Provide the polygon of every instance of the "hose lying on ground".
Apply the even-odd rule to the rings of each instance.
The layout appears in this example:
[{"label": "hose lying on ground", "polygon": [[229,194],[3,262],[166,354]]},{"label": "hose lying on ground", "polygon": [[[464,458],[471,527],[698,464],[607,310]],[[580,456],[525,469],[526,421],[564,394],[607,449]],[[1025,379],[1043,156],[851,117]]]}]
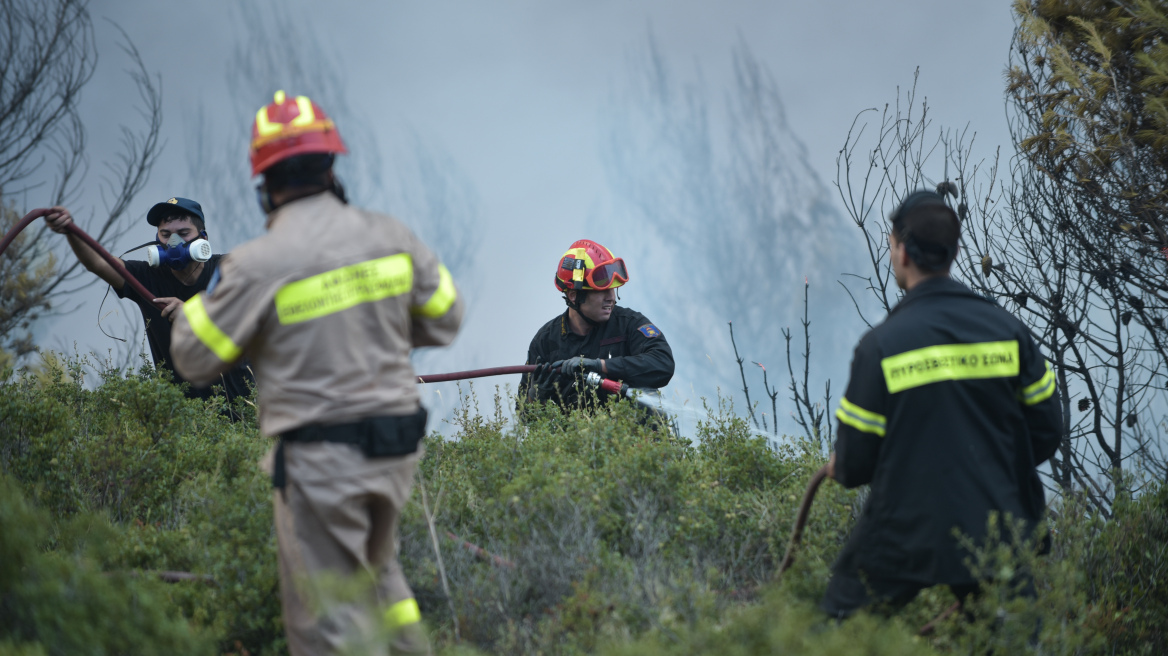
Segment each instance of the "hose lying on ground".
[{"label": "hose lying on ground", "polygon": [[[783,573],[793,564],[796,552],[801,543],[802,534],[806,524],[811,506],[818,489],[828,474],[828,466],[824,465],[813,474],[800,504],[786,553],[778,571],[777,577],[780,581]],[[955,602],[935,618],[920,628],[917,635],[924,636],[929,635],[935,631],[936,626],[961,609],[962,605],[960,600]]]},{"label": "hose lying on ground", "polygon": [[[155,301],[155,295],[145,288],[135,277],[131,275],[120,260],[112,255],[90,236],[82,230],[75,223],[71,223],[65,228],[84,242],[109,264],[143,300],[150,302],[161,308],[166,306],[165,302]],[[51,213],[52,209],[44,208],[37,208],[25,215],[0,241],[0,254],[1,256],[18,234],[35,220]]]},{"label": "hose lying on ground", "polygon": [[497,567],[501,567],[509,569],[515,569],[516,565],[511,561],[494,554],[475,544],[464,540],[452,532],[446,531],[446,536],[451,540],[457,543],[477,558],[485,562],[489,562]]},{"label": "hose lying on ground", "polygon": [[819,487],[827,476],[829,466],[825,465],[814,473],[805,492],[797,513],[795,522],[784,559],[780,565],[778,572],[778,578],[793,564],[796,550],[801,543],[802,534],[807,520],[812,502]]}]

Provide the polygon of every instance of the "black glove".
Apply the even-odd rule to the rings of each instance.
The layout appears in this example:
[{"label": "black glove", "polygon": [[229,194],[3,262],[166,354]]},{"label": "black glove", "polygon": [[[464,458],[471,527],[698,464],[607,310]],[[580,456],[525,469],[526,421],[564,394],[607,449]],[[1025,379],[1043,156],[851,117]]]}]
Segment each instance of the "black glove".
[{"label": "black glove", "polygon": [[600,373],[603,371],[602,366],[602,360],[586,358],[582,356],[576,356],[551,365],[553,366],[560,365],[560,373],[564,376],[575,376],[580,373],[580,370],[589,371]]},{"label": "black glove", "polygon": [[537,364],[535,371],[532,372],[529,384],[530,387],[537,392],[539,398],[555,397],[557,394],[556,384],[560,377],[560,368],[559,361],[555,363],[545,363]]}]

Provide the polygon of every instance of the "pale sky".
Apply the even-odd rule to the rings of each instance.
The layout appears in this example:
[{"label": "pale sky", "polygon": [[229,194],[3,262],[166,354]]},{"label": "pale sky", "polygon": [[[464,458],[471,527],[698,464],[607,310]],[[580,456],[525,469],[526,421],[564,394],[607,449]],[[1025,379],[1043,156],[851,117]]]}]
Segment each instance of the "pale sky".
[{"label": "pale sky", "polygon": [[[1009,2],[973,2],[830,0],[812,3],[729,0],[592,1],[335,2],[327,4],[290,0],[284,3],[335,56],[353,107],[377,140],[374,144],[349,142],[350,149],[378,148],[383,158],[392,158],[408,130],[445,151],[477,191],[484,228],[481,295],[458,346],[426,363],[447,370],[522,363],[531,334],[564,307],[549,283],[555,259],[613,203],[600,152],[607,130],[604,116],[614,90],[622,85],[629,54],[644,48],[651,30],[663,55],[677,71],[704,84],[716,99],[730,78],[730,50],[740,38],[771,71],[782,94],[790,126],[806,147],[810,164],[834,200],[835,158],[856,113],[895,100],[898,86],[907,88],[919,66],[918,98],[928,98],[936,123],[975,130],[985,157],[999,144],[1008,150],[1003,77],[1013,25]],[[222,1],[104,0],[91,4],[101,56],[98,72],[84,94],[93,169],[77,213],[97,203],[98,162],[116,152],[118,124],[133,124],[132,93],[115,29],[104,18],[123,26],[163,84],[165,149],[148,185],[131,208],[142,229],[132,231],[124,244],[106,244],[117,252],[152,237],[143,215],[154,202],[185,193],[187,126],[201,108],[221,130],[238,102],[258,108],[275,89],[255,89],[253,98],[229,98],[225,81],[236,43],[244,34],[234,3]],[[42,327],[42,343],[104,350],[114,345],[95,328],[100,289],[82,296],[77,312]],[[836,345],[822,372],[842,391],[853,342]],[[202,198],[213,240],[217,221],[263,222],[259,209],[239,218],[217,215],[215,198]],[[651,281],[643,277],[628,285],[621,302],[632,307],[650,303]],[[622,245],[619,230],[598,237],[616,251],[637,251],[640,245]],[[131,304],[114,300],[128,316],[141,323]],[[329,112],[330,98],[313,98]],[[246,158],[246,142],[239,142],[238,157]],[[683,326],[663,326],[667,335]]]}]

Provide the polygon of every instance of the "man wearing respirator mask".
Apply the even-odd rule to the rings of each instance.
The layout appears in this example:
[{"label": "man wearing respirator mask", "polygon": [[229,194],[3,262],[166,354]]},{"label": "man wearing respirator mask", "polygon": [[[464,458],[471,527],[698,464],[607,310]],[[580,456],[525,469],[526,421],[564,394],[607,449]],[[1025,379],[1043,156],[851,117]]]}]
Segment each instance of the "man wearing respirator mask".
[{"label": "man wearing respirator mask", "polygon": [[[175,311],[188,299],[209,286],[217,271],[222,255],[213,254],[206,230],[203,211],[199,203],[185,198],[173,197],[166,201],[155,204],[147,214],[147,222],[156,228],[155,240],[130,250],[146,249],[146,260],[121,260],[128,271],[157,297],[151,300],[165,302],[165,306],[160,308],[152,302],[138,298],[115,269],[79,238],[65,231],[72,218],[69,211],[62,207],[53,208],[54,212],[46,217],[46,222],[53,231],[66,235],[72,249],[83,266],[108,283],[119,297],[134,300],[142,314],[154,364],[171,372],[176,383],[186,382],[173,368],[170,355],[171,327]],[[250,394],[249,385],[255,382],[244,363],[222,375],[219,382],[229,400]],[[211,387],[196,388],[188,387],[186,393],[189,398],[209,398],[213,392]]]}]

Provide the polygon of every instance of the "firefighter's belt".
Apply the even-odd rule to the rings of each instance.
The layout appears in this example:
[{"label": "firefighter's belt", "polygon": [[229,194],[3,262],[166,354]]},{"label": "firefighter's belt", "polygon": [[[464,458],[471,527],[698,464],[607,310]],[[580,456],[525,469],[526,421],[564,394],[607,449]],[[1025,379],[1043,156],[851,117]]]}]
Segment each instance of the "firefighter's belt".
[{"label": "firefighter's belt", "polygon": [[351,423],[332,425],[308,425],[282,433],[276,450],[272,478],[273,488],[284,489],[286,479],[284,445],[289,442],[331,442],[357,445],[368,458],[378,458],[402,456],[416,452],[420,440],[424,437],[428,411],[422,406],[413,415],[373,417]]}]

